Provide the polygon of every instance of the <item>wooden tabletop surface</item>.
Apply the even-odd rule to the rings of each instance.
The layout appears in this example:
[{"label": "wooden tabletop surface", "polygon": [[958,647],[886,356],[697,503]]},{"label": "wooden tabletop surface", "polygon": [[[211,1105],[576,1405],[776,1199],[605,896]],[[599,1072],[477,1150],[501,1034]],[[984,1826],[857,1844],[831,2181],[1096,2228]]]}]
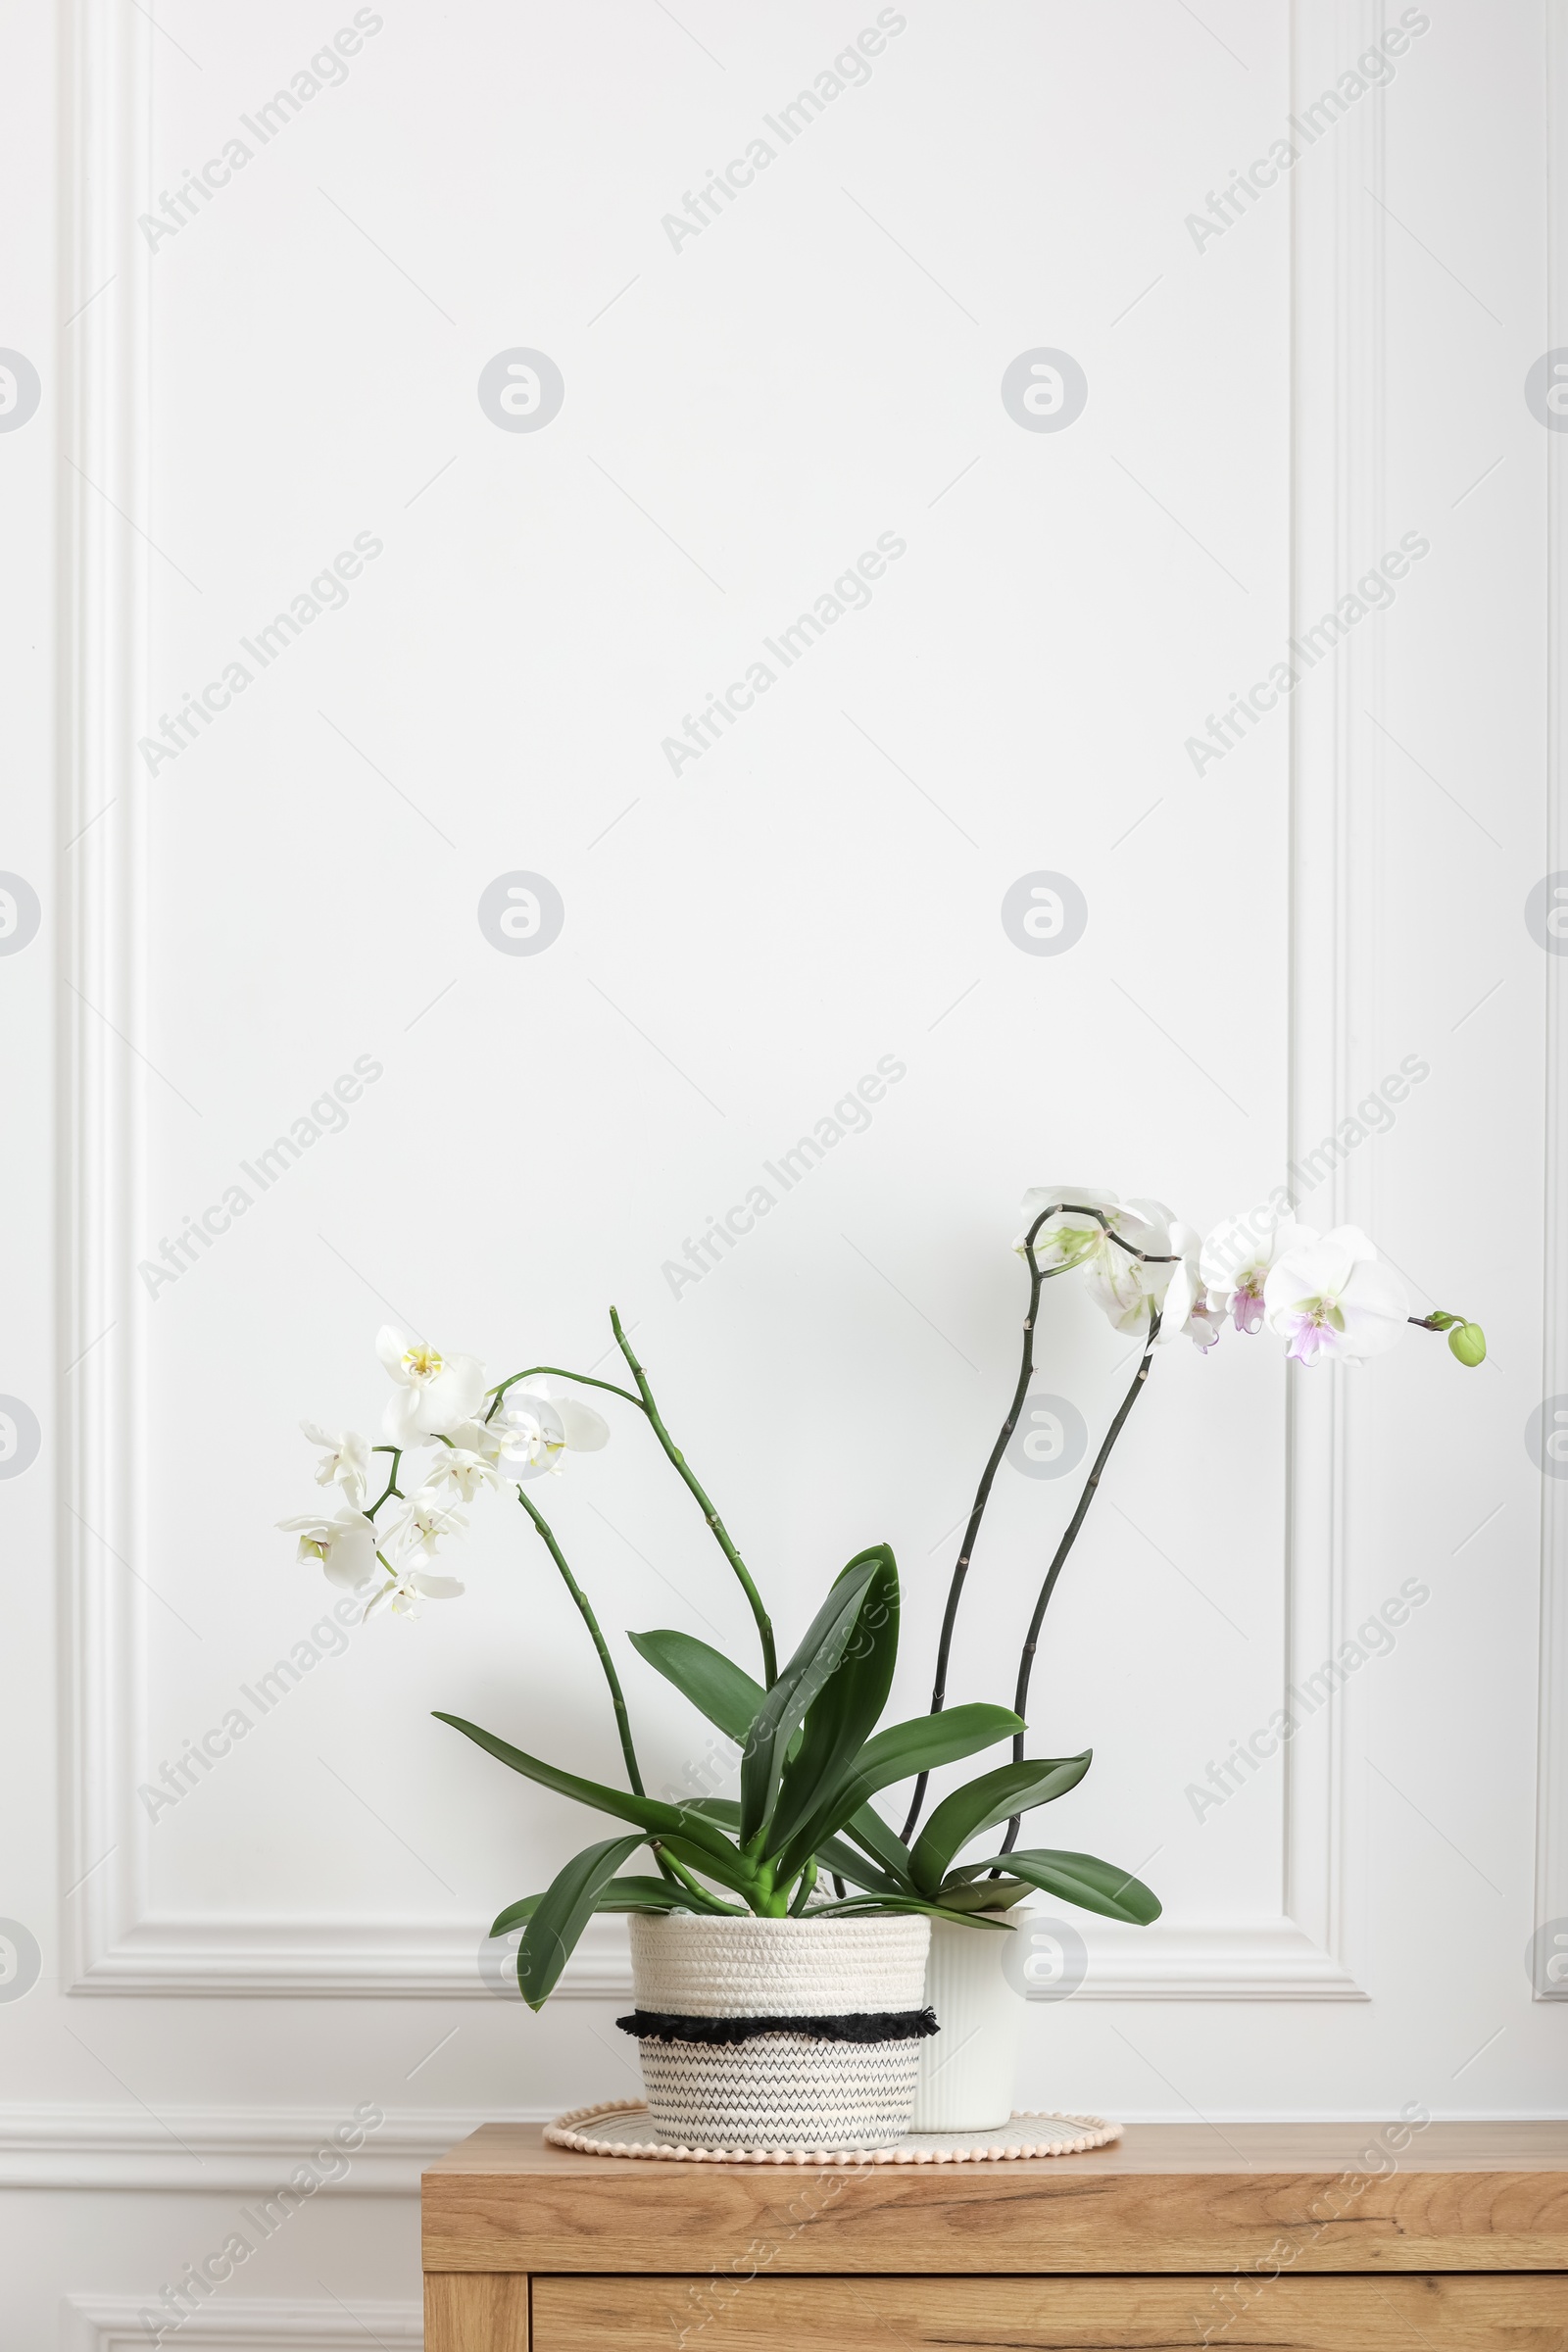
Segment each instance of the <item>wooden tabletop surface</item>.
[{"label": "wooden tabletop surface", "polygon": [[[1076,2157],[1028,2160],[962,2168],[967,2172],[1065,2179],[1091,2169],[1097,2173],[1317,2173],[1366,2161],[1375,2168],[1380,2147],[1401,2171],[1568,2171],[1568,2120],[1432,2123],[1420,2129],[1396,2124],[1329,2122],[1128,2125],[1118,2143]],[[585,2156],[546,2145],[538,2124],[495,2123],[483,2126],[425,2170],[426,2182],[451,2175],[574,2180],[609,2177],[624,2182],[656,2177],[823,2171],[847,2168],[688,2165]],[[953,2167],[899,2167],[900,2173],[929,2180],[953,2177]],[[1388,2146],[1403,2132],[1406,2145]],[[855,2170],[886,2172],[886,2165]]]},{"label": "wooden tabletop surface", "polygon": [[719,2165],[586,2157],[545,2146],[538,2126],[487,2125],[429,2168],[422,2182],[426,2272],[664,2273],[761,2261],[772,2273],[1146,2273],[1209,2271],[1265,2259],[1294,2271],[1568,2271],[1568,2122],[1486,2122],[1425,2126],[1332,2123],[1129,2126],[1120,2143],[1076,2157],[957,2165]]}]

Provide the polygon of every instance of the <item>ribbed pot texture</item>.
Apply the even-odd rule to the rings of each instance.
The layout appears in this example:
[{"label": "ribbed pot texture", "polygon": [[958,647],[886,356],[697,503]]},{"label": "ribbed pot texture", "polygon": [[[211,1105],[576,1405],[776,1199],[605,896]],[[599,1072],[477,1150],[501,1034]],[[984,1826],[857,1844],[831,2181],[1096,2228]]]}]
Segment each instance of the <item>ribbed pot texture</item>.
[{"label": "ribbed pot texture", "polygon": [[664,2139],[695,2148],[844,2150],[887,2146],[907,2132],[923,2041],[918,2038],[820,2038],[818,2033],[771,2029],[740,2040],[710,2041],[680,2038],[678,2020],[856,2020],[853,2033],[874,2034],[877,2014],[906,2019],[923,2008],[929,1921],[900,1916],[821,1920],[633,1915],[629,1921],[635,1998],[640,2017],[665,2020],[664,2032],[638,2035],[643,2077],[654,2128]]},{"label": "ribbed pot texture", "polygon": [[[936,2013],[940,2035],[921,2044],[911,2129],[917,2132],[968,2132],[996,2129],[1011,2117],[1026,2003],[1004,1974],[1011,1936],[937,1919],[932,1922],[924,1999]],[[1006,1923],[1022,1915],[1001,1911],[994,1915]]]}]

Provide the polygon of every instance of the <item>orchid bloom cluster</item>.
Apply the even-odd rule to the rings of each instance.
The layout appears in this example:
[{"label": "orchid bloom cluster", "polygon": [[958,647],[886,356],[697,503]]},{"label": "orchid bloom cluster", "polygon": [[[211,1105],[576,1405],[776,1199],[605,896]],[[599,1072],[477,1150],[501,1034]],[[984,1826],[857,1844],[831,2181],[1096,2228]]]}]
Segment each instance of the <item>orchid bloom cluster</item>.
[{"label": "orchid bloom cluster", "polygon": [[1186,1335],[1203,1351],[1215,1345],[1228,1318],[1239,1333],[1254,1334],[1265,1325],[1285,1342],[1286,1356],[1307,1365],[1322,1361],[1359,1361],[1389,1349],[1409,1324],[1447,1332],[1449,1348],[1460,1362],[1475,1367],[1486,1355],[1480,1326],[1446,1312],[1412,1317],[1403,1284],[1359,1227],[1345,1224],[1326,1233],[1262,1210],[1226,1219],[1204,1238],[1156,1200],[1127,1200],[1096,1187],[1066,1186],[1029,1191],[1022,1203],[1030,1223],[1014,1247],[1048,1275],[1086,1265],[1089,1289],[1119,1332],[1137,1333],[1158,1317],[1155,1345]]},{"label": "orchid bloom cluster", "polygon": [[[298,1536],[298,1560],[319,1564],[330,1581],[349,1592],[368,1594],[366,1615],[384,1607],[411,1616],[422,1600],[457,1597],[464,1584],[441,1571],[437,1545],[468,1524],[461,1507],[486,1489],[514,1498],[520,1486],[556,1471],[565,1450],[595,1451],[609,1441],[609,1426],[597,1412],[571,1396],[557,1396],[548,1378],[540,1375],[487,1389],[484,1365],[471,1355],[446,1355],[386,1326],[377,1336],[376,1350],[394,1385],[382,1416],[382,1444],[303,1421],[304,1435],[321,1450],[316,1482],[338,1490],[342,1507],[283,1520],[279,1527]],[[376,1455],[389,1456],[384,1487],[372,1501]]]}]

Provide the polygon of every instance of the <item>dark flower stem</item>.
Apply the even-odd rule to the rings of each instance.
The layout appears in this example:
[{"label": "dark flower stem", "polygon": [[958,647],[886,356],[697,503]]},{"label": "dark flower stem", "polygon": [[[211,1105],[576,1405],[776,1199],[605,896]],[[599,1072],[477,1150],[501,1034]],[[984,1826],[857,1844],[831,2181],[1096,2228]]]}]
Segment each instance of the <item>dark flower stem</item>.
[{"label": "dark flower stem", "polygon": [[[1042,1211],[1028,1229],[1022,1248],[1030,1272],[1030,1298],[1024,1324],[1020,1367],[1013,1397],[980,1480],[951,1582],[941,1631],[930,1711],[934,1714],[944,1711],[947,1678],[957,1612],[971,1559],[995,1479],[1021,1411],[1033,1370],[1033,1340],[1043,1281],[1070,1269],[1070,1264],[1044,1270],[1038,1262],[1034,1244],[1041,1229],[1051,1217],[1064,1213],[1090,1217],[1122,1250],[1146,1263],[1169,1263],[1175,1261],[1141,1251],[1112,1231],[1107,1214],[1096,1208],[1061,1201]],[[909,1843],[923,1805],[929,1775],[924,1772],[918,1777],[902,1836],[905,1843]]]},{"label": "dark flower stem", "polygon": [[[1040,1632],[1046,1612],[1064,1564],[1083,1524],[1113,1446],[1147,1382],[1154,1345],[1161,1325],[1158,1310],[1152,1313],[1145,1348],[1137,1373],[1108,1430],[1073,1514],[1044,1580],[1021,1653],[1013,1712],[1024,1715]],[[1022,1817],[1015,1814],[1010,1820],[1002,1850],[1006,1853],[1014,1848]],[[1024,1735],[1013,1736],[1013,1760],[1023,1760]]]},{"label": "dark flower stem", "polygon": [[[1041,1291],[1048,1272],[1039,1265],[1032,1246],[1042,1218],[1031,1227],[1027,1236],[1030,1290],[1028,1308],[1024,1322],[1019,1372],[1011,1402],[981,1476],[950,1584],[940,1635],[930,1711],[935,1714],[943,1711],[956,1621],[974,1546],[981,1527],[996,1475],[1020,1413],[1033,1373],[1033,1340]],[[923,1771],[917,1778],[902,1835],[906,1846],[910,1841],[922,1808],[930,1775]]]},{"label": "dark flower stem", "polygon": [[624,1762],[632,1790],[640,1796],[645,1793],[622,1690],[608,1646],[589,1599],[576,1580],[547,1521],[520,1488],[517,1498],[543,1541],[586,1625],[600,1660],[612,1697]]},{"label": "dark flower stem", "polygon": [[747,1596],[760,1638],[764,1669],[763,1683],[769,1690],[778,1677],[772,1625],[759,1591],[712,1503],[664,1426],[644,1370],[629,1344],[615,1309],[611,1307],[611,1321],[615,1340],[636,1382],[642,1408],[666,1455],[697,1501],[710,1528]]}]

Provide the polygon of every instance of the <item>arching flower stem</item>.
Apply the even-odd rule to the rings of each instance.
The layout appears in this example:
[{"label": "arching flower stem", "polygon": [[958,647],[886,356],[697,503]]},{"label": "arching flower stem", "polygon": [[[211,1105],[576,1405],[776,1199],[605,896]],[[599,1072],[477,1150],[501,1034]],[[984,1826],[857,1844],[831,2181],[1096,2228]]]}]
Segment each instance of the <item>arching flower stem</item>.
[{"label": "arching flower stem", "polygon": [[[972,1556],[997,1473],[1020,1414],[1032,1376],[1034,1336],[1043,1281],[1071,1269],[1071,1261],[1048,1270],[1039,1265],[1034,1245],[1042,1228],[1051,1218],[1063,1213],[1085,1216],[1098,1223],[1110,1242],[1145,1263],[1171,1263],[1174,1259],[1141,1251],[1114,1230],[1109,1216],[1100,1208],[1061,1201],[1042,1209],[1028,1228],[1021,1248],[1030,1268],[1030,1297],[1024,1323],[1020,1366],[1012,1399],[981,1477],[952,1577],[940,1634],[930,1712],[944,1711],[947,1678],[957,1612]],[[909,1842],[922,1810],[929,1776],[923,1773],[918,1777],[902,1835],[905,1844]]]}]

